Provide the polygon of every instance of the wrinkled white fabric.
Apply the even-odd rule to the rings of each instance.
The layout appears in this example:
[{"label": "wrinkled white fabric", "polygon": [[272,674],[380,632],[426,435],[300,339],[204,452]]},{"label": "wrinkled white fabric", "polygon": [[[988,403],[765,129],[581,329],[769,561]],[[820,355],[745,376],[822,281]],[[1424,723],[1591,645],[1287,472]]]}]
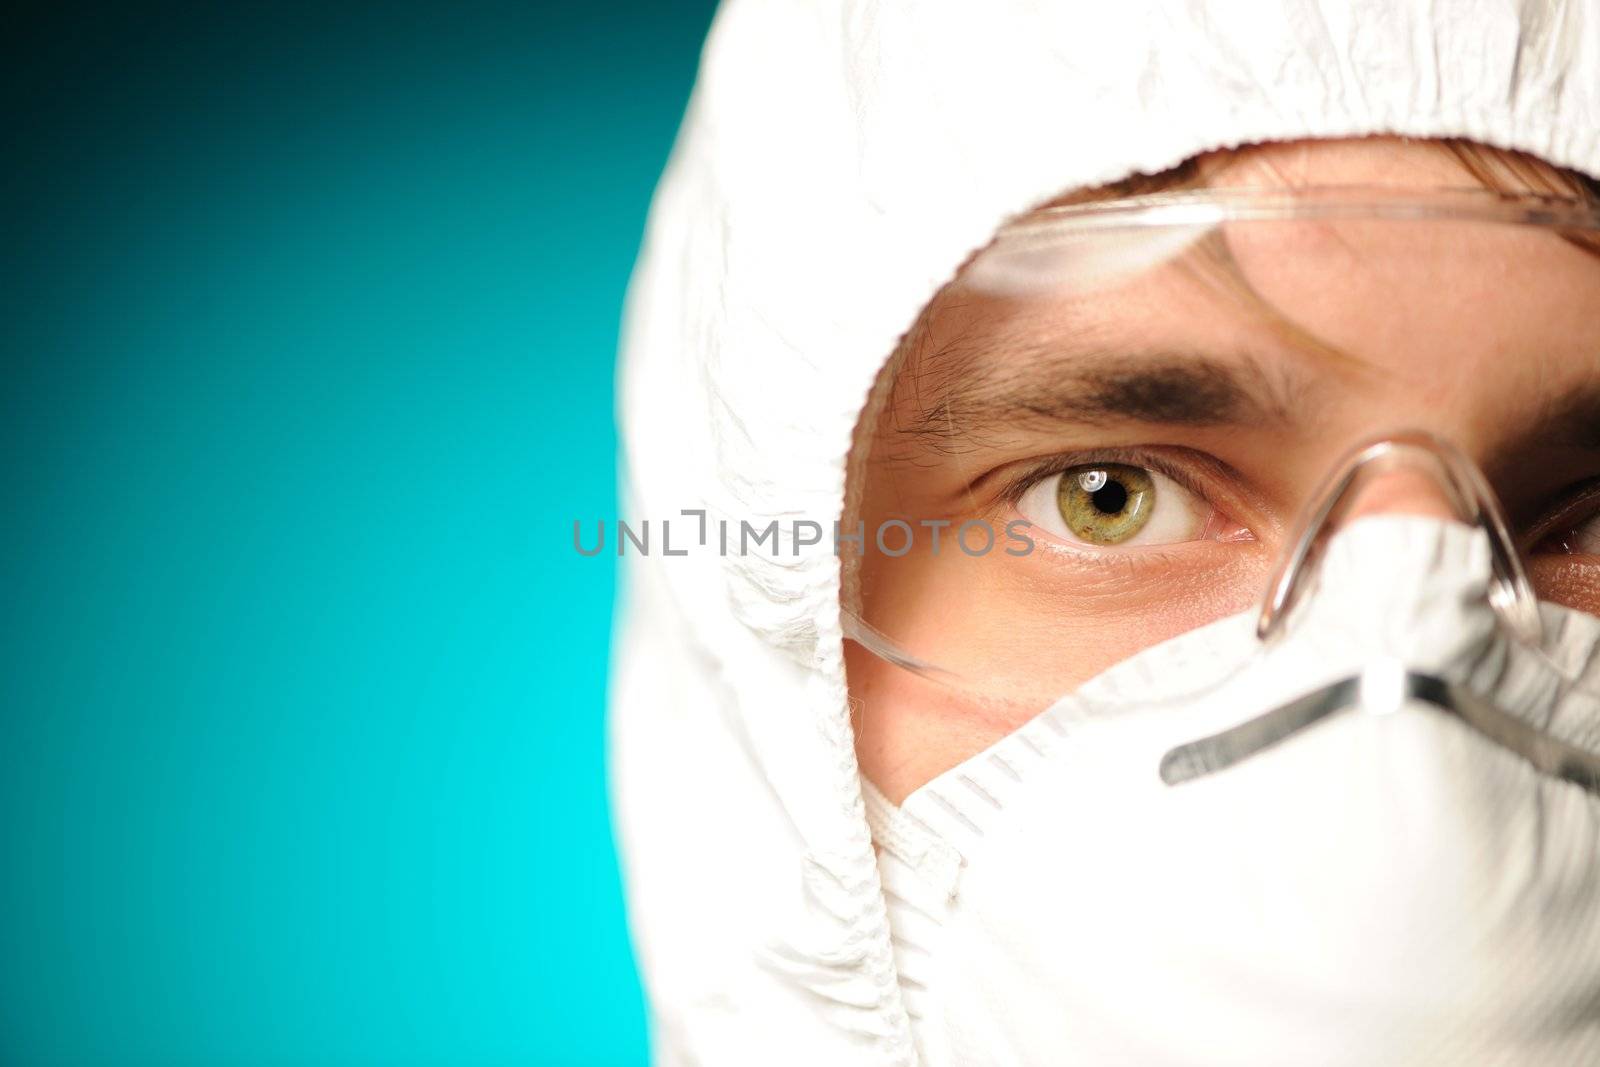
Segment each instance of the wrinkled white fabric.
[{"label": "wrinkled white fabric", "polygon": [[[1203,150],[1265,140],[1381,133],[1466,136],[1600,174],[1600,5],[1594,0],[1359,0],[1053,2],[1014,0],[969,4],[819,0],[734,0],[717,16],[686,121],[656,198],[627,313],[620,404],[627,519],[657,523],[692,508],[735,523],[810,518],[827,528],[841,512],[852,427],[875,374],[924,303],[1003,219],[1071,188],[1165,168]],[[610,702],[614,807],[636,947],[652,1010],[656,1055],[662,1063],[905,1064],[917,1059],[854,759],[840,647],[838,560],[827,537],[818,546],[723,557],[712,542],[683,557],[629,557]]]},{"label": "wrinkled white fabric", "polygon": [[899,955],[925,1064],[1339,1064],[1574,1064],[1600,1061],[1600,797],[1548,775],[1428,703],[1361,702],[1215,775],[1170,787],[1157,774],[1162,755],[1177,745],[1239,724],[1385,659],[1459,684],[1569,743],[1592,746],[1600,732],[1600,619],[1546,606],[1551,648],[1534,653],[1499,632],[1485,596],[1490,554],[1482,532],[1432,519],[1379,517],[1360,521],[1331,542],[1319,590],[1284,638],[1264,649],[1255,639],[1252,616],[1237,616],[1154,647],[1106,672],[1008,737],[914,792],[898,810],[875,798],[871,808]]}]

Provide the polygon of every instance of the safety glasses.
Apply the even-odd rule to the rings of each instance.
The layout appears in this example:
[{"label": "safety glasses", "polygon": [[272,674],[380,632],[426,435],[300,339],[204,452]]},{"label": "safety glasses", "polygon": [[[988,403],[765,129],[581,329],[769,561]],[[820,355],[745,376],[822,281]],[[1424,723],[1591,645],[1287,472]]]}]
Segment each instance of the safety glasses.
[{"label": "safety glasses", "polygon": [[1045,209],[1008,223],[932,303],[886,367],[858,428],[846,531],[860,533],[859,552],[845,552],[844,618],[857,647],[961,700],[1005,714],[1041,709],[1101,670],[1151,645],[1239,611],[1256,611],[1263,641],[1285,625],[1315,572],[1317,546],[1342,526],[1374,513],[1420,513],[1480,526],[1495,548],[1494,608],[1514,639],[1539,647],[1537,598],[1600,613],[1600,206],[1568,197],[1447,189],[1315,188],[1296,190],[1203,190]]}]

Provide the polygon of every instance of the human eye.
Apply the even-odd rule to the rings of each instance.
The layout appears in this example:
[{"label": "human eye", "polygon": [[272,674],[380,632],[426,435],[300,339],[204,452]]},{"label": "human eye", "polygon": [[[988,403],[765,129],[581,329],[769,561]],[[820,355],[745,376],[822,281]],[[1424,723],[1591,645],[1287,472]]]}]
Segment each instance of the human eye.
[{"label": "human eye", "polygon": [[1563,495],[1545,517],[1531,524],[1521,538],[1526,550],[1527,573],[1537,595],[1542,599],[1590,614],[1600,614],[1600,482],[1591,481]]},{"label": "human eye", "polygon": [[1600,555],[1600,515],[1592,515],[1587,519],[1547,538],[1534,548],[1536,553],[1552,553],[1564,555]]},{"label": "human eye", "polygon": [[1253,533],[1208,501],[1204,495],[1151,464],[1097,460],[1081,462],[1031,477],[1017,492],[1015,507],[1020,516],[1043,532],[1075,546],[1103,549],[1179,544],[1194,541],[1253,541]]},{"label": "human eye", "polygon": [[[1543,556],[1566,557],[1600,557],[1600,479],[1591,479],[1559,495],[1555,505],[1547,509],[1543,518],[1530,524],[1522,539],[1530,559]],[[1591,561],[1573,558],[1574,563]]]},{"label": "human eye", "polygon": [[1587,502],[1588,514],[1569,514],[1563,517],[1539,537],[1532,549],[1533,554],[1550,554],[1580,556],[1600,556],[1600,509],[1600,500],[1591,500]]}]

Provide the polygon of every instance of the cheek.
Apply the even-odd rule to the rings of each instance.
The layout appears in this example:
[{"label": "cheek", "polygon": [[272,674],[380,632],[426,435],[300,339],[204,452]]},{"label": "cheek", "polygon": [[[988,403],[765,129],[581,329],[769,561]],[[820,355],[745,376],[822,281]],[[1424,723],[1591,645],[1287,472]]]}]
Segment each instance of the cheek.
[{"label": "cheek", "polygon": [[917,788],[1018,728],[1030,715],[989,709],[956,690],[921,678],[848,641],[845,645],[845,661],[857,755],[862,774],[897,806]]},{"label": "cheek", "polygon": [[[1096,675],[1144,649],[1256,604],[1260,593],[1253,582],[1234,586],[1231,596],[1171,597],[1163,610],[1116,621],[1080,616],[1069,625],[1040,606],[1024,626],[1012,610],[990,619],[971,612],[933,612],[940,641],[925,642],[918,650],[933,662],[958,660],[955,650],[989,647],[991,655],[963,663],[971,679],[960,688],[922,678],[847,640],[844,649],[857,757],[863,774],[896,805],[922,785],[1012,733],[1055,700]],[[992,668],[986,674],[979,663],[986,658]],[[973,691],[991,683],[995,687],[986,693]],[[1023,677],[1039,687],[1029,692]]]}]

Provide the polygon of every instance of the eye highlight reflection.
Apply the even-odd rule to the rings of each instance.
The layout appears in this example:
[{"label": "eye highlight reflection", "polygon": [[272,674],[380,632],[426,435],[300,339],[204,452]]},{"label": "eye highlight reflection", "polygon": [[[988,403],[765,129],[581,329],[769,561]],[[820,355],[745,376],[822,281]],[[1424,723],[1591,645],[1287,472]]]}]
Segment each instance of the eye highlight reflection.
[{"label": "eye highlight reflection", "polygon": [[1253,535],[1199,496],[1159,471],[1129,463],[1100,462],[1079,464],[1044,477],[1027,487],[1016,503],[1018,512],[1036,527],[1068,543],[1097,548],[1109,548],[1172,544],[1200,540],[1251,541]]}]

